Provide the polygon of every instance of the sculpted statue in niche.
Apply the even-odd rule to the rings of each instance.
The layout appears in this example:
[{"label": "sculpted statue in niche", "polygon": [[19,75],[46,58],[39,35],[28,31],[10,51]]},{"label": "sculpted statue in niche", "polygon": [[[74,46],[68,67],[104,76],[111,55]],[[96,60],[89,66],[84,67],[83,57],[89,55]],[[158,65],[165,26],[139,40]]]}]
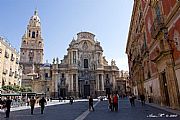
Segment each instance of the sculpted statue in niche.
[{"label": "sculpted statue in niche", "polygon": [[106,84],[109,84],[109,78],[106,78]]},{"label": "sculpted statue in niche", "polygon": [[61,78],[61,85],[65,85],[65,78]]},{"label": "sculpted statue in niche", "polygon": [[86,40],[83,44],[82,48],[84,49],[82,50],[87,50],[88,48],[88,46]]}]

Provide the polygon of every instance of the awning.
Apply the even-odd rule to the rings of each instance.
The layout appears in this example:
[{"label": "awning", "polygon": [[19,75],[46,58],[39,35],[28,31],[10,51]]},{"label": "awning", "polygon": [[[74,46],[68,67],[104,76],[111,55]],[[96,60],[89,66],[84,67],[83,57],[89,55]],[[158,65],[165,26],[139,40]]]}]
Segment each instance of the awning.
[{"label": "awning", "polygon": [[0,96],[20,96],[20,94],[18,93],[4,93],[0,94]]}]

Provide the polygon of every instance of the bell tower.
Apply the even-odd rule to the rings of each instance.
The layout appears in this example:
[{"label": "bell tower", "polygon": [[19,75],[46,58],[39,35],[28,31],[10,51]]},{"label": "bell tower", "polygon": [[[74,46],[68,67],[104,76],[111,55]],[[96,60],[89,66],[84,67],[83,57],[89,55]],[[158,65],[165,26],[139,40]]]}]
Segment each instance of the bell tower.
[{"label": "bell tower", "polygon": [[[41,64],[43,64],[44,46],[43,37],[42,39],[41,30],[41,24],[40,19],[38,15],[38,11],[36,9],[34,12],[34,15],[30,18],[29,23],[27,26],[27,28],[22,38],[21,46],[20,51],[20,64],[23,68],[22,81],[22,85],[26,87],[31,85],[30,80],[31,82],[31,77],[27,75],[35,72],[38,73],[38,69]],[[33,68],[34,65],[34,70]]]},{"label": "bell tower", "polygon": [[29,23],[27,27],[27,29],[25,33],[22,38],[22,41],[20,51],[20,63],[24,64],[28,63],[41,64],[43,63],[43,54],[44,48],[43,41],[41,33],[41,27],[40,18],[39,18],[37,10],[36,11],[35,9],[34,14],[30,19]]}]

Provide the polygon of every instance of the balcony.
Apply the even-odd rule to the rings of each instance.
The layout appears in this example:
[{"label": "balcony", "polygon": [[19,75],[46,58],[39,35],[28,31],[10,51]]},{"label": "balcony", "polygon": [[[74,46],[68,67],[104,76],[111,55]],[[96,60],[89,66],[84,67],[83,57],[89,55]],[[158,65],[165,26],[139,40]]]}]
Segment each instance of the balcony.
[{"label": "balcony", "polygon": [[12,55],[11,57],[11,61],[14,61],[15,59]]},{"label": "balcony", "polygon": [[3,74],[7,74],[8,70],[7,69],[3,69]]},{"label": "balcony", "polygon": [[19,61],[17,57],[16,60],[16,64],[19,64]]},{"label": "balcony", "polygon": [[9,58],[9,55],[7,51],[5,51],[5,57],[8,58]]},{"label": "balcony", "polygon": [[9,76],[11,76],[12,77],[14,73],[14,71],[13,73],[10,69]]},{"label": "balcony", "polygon": [[18,72],[16,70],[15,73],[14,78],[18,78]]},{"label": "balcony", "polygon": [[159,33],[161,30],[162,32],[162,28],[163,30],[165,26],[164,25],[164,17],[162,15],[158,15],[160,16],[156,17],[152,25],[151,30],[151,34],[152,38],[154,38],[155,39]]}]

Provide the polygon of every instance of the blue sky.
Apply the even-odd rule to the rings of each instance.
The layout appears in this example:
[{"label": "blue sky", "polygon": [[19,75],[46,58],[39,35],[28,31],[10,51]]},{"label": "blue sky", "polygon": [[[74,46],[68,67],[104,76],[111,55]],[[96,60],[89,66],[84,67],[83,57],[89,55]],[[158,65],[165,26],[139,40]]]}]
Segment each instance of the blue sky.
[{"label": "blue sky", "polygon": [[96,35],[96,39],[100,42],[102,47],[104,51],[103,55],[104,55],[110,64],[111,59],[115,59],[116,63],[120,70],[128,70],[127,56],[125,53],[128,32],[132,10],[134,0],[0,0],[0,12],[0,36],[3,36],[5,38],[18,50],[20,49],[21,39],[27,27],[30,18],[34,13],[35,8],[37,8],[39,16],[41,20],[42,35],[44,40],[44,61],[48,60],[50,63],[54,57],[59,57],[61,60],[66,53],[67,55],[67,49],[72,38],[76,36],[77,33],[83,31],[87,31],[92,33]]}]

